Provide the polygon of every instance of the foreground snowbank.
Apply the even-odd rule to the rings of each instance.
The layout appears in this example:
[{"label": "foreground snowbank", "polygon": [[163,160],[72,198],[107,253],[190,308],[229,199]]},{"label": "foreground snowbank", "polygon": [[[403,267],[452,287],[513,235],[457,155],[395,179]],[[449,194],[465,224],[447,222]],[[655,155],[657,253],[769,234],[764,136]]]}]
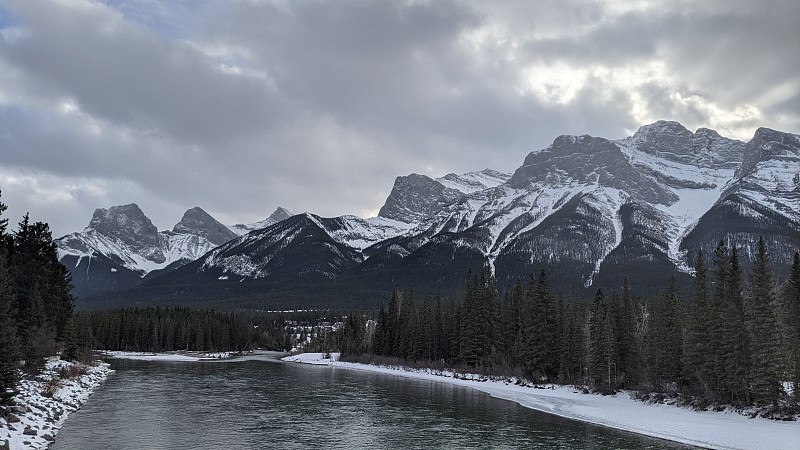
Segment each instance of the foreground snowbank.
[{"label": "foreground snowbank", "polygon": [[[20,420],[9,423],[0,418],[0,447],[7,442],[10,449],[32,448],[37,449],[47,448],[70,413],[78,409],[87,399],[94,389],[102,383],[112,371],[107,363],[100,363],[94,366],[83,366],[76,363],[53,359],[47,362],[42,373],[33,379],[24,379],[20,381],[18,394],[15,398],[16,406],[11,407],[11,414]],[[59,370],[65,376],[71,369],[75,375],[69,378],[59,379]]]},{"label": "foreground snowbank", "polygon": [[472,379],[454,378],[451,372],[436,372],[344,362],[338,361],[338,354],[334,353],[327,359],[322,353],[306,353],[287,357],[283,361],[347,368],[427,380],[440,381],[473,388],[487,393],[495,397],[513,401],[525,407],[568,418],[702,447],[734,449],[800,449],[800,422],[780,422],[759,418],[751,419],[736,413],[726,412],[696,411],[669,405],[647,404],[635,400],[625,393],[609,396],[582,394],[573,388],[564,386],[548,386],[545,390],[499,381],[481,379],[477,376]]},{"label": "foreground snowbank", "polygon": [[196,361],[213,360],[232,357],[232,353],[228,352],[207,353],[199,352],[167,352],[163,353],[143,352],[106,351],[105,351],[101,353],[108,357],[124,359],[130,359],[154,361]]}]

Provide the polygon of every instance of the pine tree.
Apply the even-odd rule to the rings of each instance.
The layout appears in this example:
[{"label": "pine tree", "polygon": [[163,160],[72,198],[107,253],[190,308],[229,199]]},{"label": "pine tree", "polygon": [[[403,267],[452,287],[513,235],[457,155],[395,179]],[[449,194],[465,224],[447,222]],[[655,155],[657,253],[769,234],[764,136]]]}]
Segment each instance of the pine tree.
[{"label": "pine tree", "polygon": [[711,396],[711,384],[713,377],[713,366],[709,362],[709,356],[711,352],[711,346],[709,342],[711,337],[710,328],[711,323],[708,286],[707,281],[708,271],[706,267],[702,251],[698,251],[694,269],[695,281],[695,286],[693,299],[689,309],[686,326],[686,338],[683,363],[684,377],[691,386],[699,387],[707,397]]},{"label": "pine tree", "polygon": [[737,247],[732,247],[726,267],[725,282],[721,289],[723,294],[718,324],[719,328],[719,362],[717,372],[720,378],[720,392],[724,402],[732,404],[751,404],[748,377],[750,362],[748,335],[746,328],[745,312],[741,284],[741,270],[739,264]]},{"label": "pine tree", "polygon": [[651,301],[650,314],[648,322],[648,343],[650,379],[657,389],[665,390],[669,384],[677,382],[680,374],[681,346],[680,334],[681,330],[676,289],[673,279],[667,292]]},{"label": "pine tree", "polygon": [[787,365],[788,372],[792,374],[793,387],[794,398],[800,402],[800,253],[795,251],[789,277],[786,283],[783,293],[784,311],[784,328],[786,331],[786,346],[789,350],[789,355]]},{"label": "pine tree", "polygon": [[582,381],[584,369],[586,367],[585,356],[587,352],[584,328],[586,321],[586,309],[582,303],[572,302],[567,302],[564,306],[563,318],[564,316],[562,337],[559,376],[563,381],[576,383]]},{"label": "pine tree", "polygon": [[628,385],[632,386],[638,383],[640,375],[640,365],[637,338],[636,334],[635,305],[635,301],[630,291],[630,286],[626,277],[623,284],[623,292],[621,297],[616,296],[613,306],[614,316],[614,328],[616,332],[616,344],[618,361],[617,362],[618,368],[625,376],[624,382]]},{"label": "pine tree", "polygon": [[778,330],[779,324],[775,315],[777,308],[772,276],[766,252],[763,238],[759,238],[757,252],[751,278],[750,318],[752,367],[749,373],[752,390],[752,400],[759,404],[776,404],[781,392],[779,371],[780,367],[778,348],[779,343]]},{"label": "pine tree", "polygon": [[0,202],[0,405],[12,403],[18,377],[18,371],[16,365],[19,355],[16,325],[14,318],[14,295],[11,278],[7,268],[6,247],[5,242],[7,238],[6,231],[7,219],[1,217],[7,206]]},{"label": "pine tree", "polygon": [[612,320],[609,308],[605,301],[603,291],[599,289],[596,293],[591,307],[589,323],[589,375],[593,384],[604,391],[613,391],[613,378],[615,356],[615,340]]}]

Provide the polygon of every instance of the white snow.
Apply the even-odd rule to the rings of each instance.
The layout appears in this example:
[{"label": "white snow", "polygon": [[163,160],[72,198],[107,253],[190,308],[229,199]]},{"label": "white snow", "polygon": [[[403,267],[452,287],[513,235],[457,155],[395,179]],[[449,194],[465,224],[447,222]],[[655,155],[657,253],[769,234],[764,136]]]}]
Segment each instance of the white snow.
[{"label": "white snow", "polygon": [[[53,439],[69,414],[79,409],[93,391],[113,372],[107,363],[99,363],[94,366],[85,366],[86,373],[70,378],[58,379],[58,369],[78,366],[78,363],[69,362],[52,359],[46,363],[43,372],[34,379],[22,379],[19,384],[19,393],[15,398],[17,411],[12,410],[13,414],[19,418],[18,422],[8,423],[0,418],[0,446],[8,441],[10,449],[45,449],[49,444],[48,438]],[[27,435],[23,433],[27,429],[37,435]]]},{"label": "white snow", "polygon": [[153,361],[195,362],[204,360],[228,358],[232,356],[230,352],[210,352],[206,353],[200,352],[166,352],[162,353],[148,352],[135,352],[113,351],[102,351],[104,355],[114,358]]},{"label": "white snow", "polygon": [[346,215],[338,218],[342,228],[336,229],[332,229],[325,226],[319,221],[317,221],[318,225],[323,229],[336,241],[343,244],[360,251],[378,242],[386,240],[397,236],[409,230],[414,225],[403,222],[379,216],[365,219],[351,215]]},{"label": "white snow", "polygon": [[[74,233],[58,240],[58,248],[57,252],[60,259],[67,255],[75,255],[79,261],[86,256],[91,264],[91,257],[96,254],[104,255],[112,259],[119,258],[123,266],[138,273],[143,276],[152,271],[162,269],[177,261],[194,261],[217,246],[204,237],[191,234],[163,231],[159,233],[158,246],[137,250],[118,239],[104,235],[93,229],[88,229],[80,233]],[[159,257],[164,257],[160,262],[153,259]]]},{"label": "white snow", "polygon": [[436,181],[447,188],[453,189],[463,193],[468,194],[499,186],[509,179],[511,175],[489,169],[485,169],[481,171],[458,174],[451,173],[436,179]]},{"label": "white snow", "polygon": [[758,418],[749,418],[734,412],[697,411],[670,405],[648,404],[635,400],[625,391],[612,396],[583,394],[573,387],[548,385],[543,389],[514,384],[512,380],[499,381],[486,379],[479,376],[458,374],[460,378],[454,378],[453,373],[424,370],[414,370],[397,367],[376,366],[338,361],[338,353],[331,354],[332,358],[325,359],[321,353],[307,353],[285,357],[284,361],[331,366],[448,383],[473,388],[495,397],[513,401],[525,407],[572,419],[702,447],[726,449],[800,449],[800,422],[784,422]]}]

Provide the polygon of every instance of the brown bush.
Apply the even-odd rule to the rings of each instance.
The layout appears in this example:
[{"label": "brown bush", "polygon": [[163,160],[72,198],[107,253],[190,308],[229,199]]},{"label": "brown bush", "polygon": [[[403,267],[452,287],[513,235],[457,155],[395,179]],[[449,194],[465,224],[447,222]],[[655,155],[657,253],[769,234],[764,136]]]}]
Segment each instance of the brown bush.
[{"label": "brown bush", "polygon": [[88,370],[86,366],[81,364],[73,364],[66,366],[60,367],[58,370],[58,377],[61,379],[68,379],[73,378],[87,374]]}]

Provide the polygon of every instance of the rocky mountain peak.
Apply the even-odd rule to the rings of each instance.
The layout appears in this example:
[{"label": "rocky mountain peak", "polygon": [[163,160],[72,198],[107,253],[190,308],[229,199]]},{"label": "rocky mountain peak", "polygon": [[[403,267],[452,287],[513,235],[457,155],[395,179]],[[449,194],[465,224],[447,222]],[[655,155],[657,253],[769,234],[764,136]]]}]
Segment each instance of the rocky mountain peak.
[{"label": "rocky mountain peak", "polygon": [[159,234],[157,228],[135,203],[125,205],[113,206],[108,209],[100,208],[96,209],[86,231],[89,232],[93,231],[99,234],[119,241],[140,252],[149,259],[158,262],[164,259],[163,253],[159,251]]},{"label": "rocky mountain peak", "polygon": [[[789,133],[781,132],[767,128],[757,128],[753,138],[745,145],[743,153],[743,162],[736,174],[737,178],[751,173],[756,170],[756,166],[760,163],[772,160],[777,160],[792,164],[800,164],[800,136]],[[800,173],[800,169],[796,170]]]},{"label": "rocky mountain peak", "polygon": [[199,207],[194,207],[185,212],[180,222],[177,223],[173,229],[174,233],[192,234],[206,238],[210,242],[216,245],[220,245],[238,236]]},{"label": "rocky mountain peak", "polygon": [[606,139],[586,135],[580,136],[563,135],[556,138],[551,146],[539,152],[532,152],[526,157],[522,167],[518,168],[509,181],[509,185],[518,188],[527,188],[532,185],[539,186],[563,185],[576,182],[621,189],[635,198],[654,203],[668,204],[676,200],[674,195],[656,182],[644,176],[630,164],[627,158],[616,144]]},{"label": "rocky mountain peak", "polygon": [[131,239],[149,242],[154,245],[157,244],[158,231],[151,221],[134,202],[127,205],[112,206],[109,209],[101,208],[96,209],[90,222],[86,230],[91,229],[107,236],[117,237],[124,241]]},{"label": "rocky mountain peak", "polygon": [[413,173],[409,175],[397,177],[392,190],[385,203],[379,212],[379,216],[407,223],[419,221],[439,211],[442,207],[455,201],[464,194],[460,191],[447,187],[433,179],[424,175]]},{"label": "rocky mountain peak", "polygon": [[450,173],[442,177],[435,180],[444,186],[461,192],[467,194],[499,186],[509,179],[510,175],[489,168],[475,172],[470,172],[462,174]]},{"label": "rocky mountain peak", "polygon": [[282,207],[277,207],[275,211],[266,219],[275,223],[276,223],[281,221],[287,219],[292,216],[292,213],[286,209]]},{"label": "rocky mountain peak", "polygon": [[652,124],[643,126],[631,137],[618,141],[620,145],[627,147],[671,161],[703,167],[718,167],[735,168],[742,160],[744,143],[723,137],[716,131],[706,128],[699,128],[694,134],[678,122],[670,121],[659,121]]},{"label": "rocky mountain peak", "polygon": [[228,229],[237,235],[241,235],[246,234],[252,231],[262,229],[287,219],[293,216],[291,212],[282,207],[277,207],[271,215],[260,221],[248,224],[238,224],[228,227]]}]

